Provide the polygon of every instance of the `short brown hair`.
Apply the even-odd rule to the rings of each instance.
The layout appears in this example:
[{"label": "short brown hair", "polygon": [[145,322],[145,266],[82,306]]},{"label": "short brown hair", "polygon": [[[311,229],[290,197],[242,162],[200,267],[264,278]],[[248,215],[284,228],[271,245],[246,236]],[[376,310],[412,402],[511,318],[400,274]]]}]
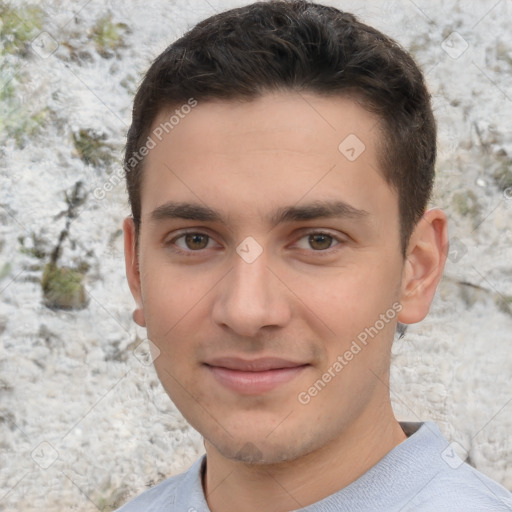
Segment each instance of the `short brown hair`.
[{"label": "short brown hair", "polygon": [[399,197],[400,229],[402,252],[404,256],[410,235],[427,207],[434,182],[436,150],[436,125],[423,75],[411,56],[394,41],[373,28],[358,21],[355,16],[337,9],[301,0],[283,1],[260,2],[219,13],[201,22],[172,44],[156,58],[143,79],[134,100],[132,123],[127,136],[124,164],[130,203],[137,233],[140,226],[141,204],[141,188],[144,160],[132,158],[145,143],[155,118],[163,109],[187,103],[193,97],[198,102],[219,99],[251,100],[271,91],[288,90],[311,92],[330,96],[355,95],[367,110],[377,115],[382,122],[383,134],[380,155],[382,171],[387,182],[396,189]]}]

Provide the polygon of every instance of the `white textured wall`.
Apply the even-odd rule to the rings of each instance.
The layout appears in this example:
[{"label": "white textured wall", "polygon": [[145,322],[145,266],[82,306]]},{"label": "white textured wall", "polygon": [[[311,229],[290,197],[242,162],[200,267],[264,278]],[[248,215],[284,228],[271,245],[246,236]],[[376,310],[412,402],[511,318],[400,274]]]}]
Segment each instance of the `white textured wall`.
[{"label": "white textured wall", "polygon": [[[87,278],[90,307],[80,312],[52,312],[41,304],[39,260],[21,252],[18,237],[24,237],[28,247],[33,232],[50,248],[64,224],[53,218],[66,207],[62,195],[80,178],[91,192],[104,184],[108,176],[82,162],[74,152],[71,135],[82,127],[104,132],[120,154],[130,117],[131,100],[135,85],[151,60],[185,29],[213,12],[248,2],[209,0],[52,2],[41,2],[46,13],[40,50],[2,59],[1,86],[15,85],[15,97],[0,103],[13,126],[43,109],[48,117],[43,129],[25,138],[22,148],[2,132],[0,155],[0,292],[0,511],[109,510],[135,493],[188,467],[202,450],[201,436],[191,431],[161,389],[152,368],[144,365],[131,352],[145,333],[131,322],[132,301],[124,277],[120,223],[128,211],[123,184],[118,186],[101,201],[91,195],[70,230],[81,245],[63,252],[64,263],[91,250]],[[392,36],[413,51],[427,75],[434,98],[440,136],[436,205],[445,207],[451,222],[452,253],[429,319],[408,329],[405,339],[395,341],[391,393],[398,419],[437,421],[446,436],[468,450],[471,464],[512,490],[512,303],[512,189],[500,190],[493,174],[504,166],[512,173],[512,42],[510,38],[511,2],[441,2],[403,0],[387,2],[326,2],[352,12]],[[130,29],[116,58],[101,58],[90,35],[93,26],[107,13]],[[60,46],[49,56],[54,39]]]}]

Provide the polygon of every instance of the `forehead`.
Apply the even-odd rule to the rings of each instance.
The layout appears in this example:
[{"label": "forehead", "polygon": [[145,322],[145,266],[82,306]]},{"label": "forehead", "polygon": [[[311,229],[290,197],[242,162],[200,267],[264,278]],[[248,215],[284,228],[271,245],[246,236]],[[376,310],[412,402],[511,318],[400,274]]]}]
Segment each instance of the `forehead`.
[{"label": "forehead", "polygon": [[150,134],[155,144],[146,157],[142,187],[142,217],[168,200],[192,201],[205,204],[220,211],[238,210],[239,215],[268,216],[268,208],[326,199],[343,200],[362,210],[394,209],[397,214],[397,198],[384,179],[379,165],[380,125],[377,118],[364,109],[353,98],[325,97],[313,94],[287,92],[267,94],[249,102],[236,100],[200,102],[193,108],[180,110],[179,106],[161,112],[154,121]]}]

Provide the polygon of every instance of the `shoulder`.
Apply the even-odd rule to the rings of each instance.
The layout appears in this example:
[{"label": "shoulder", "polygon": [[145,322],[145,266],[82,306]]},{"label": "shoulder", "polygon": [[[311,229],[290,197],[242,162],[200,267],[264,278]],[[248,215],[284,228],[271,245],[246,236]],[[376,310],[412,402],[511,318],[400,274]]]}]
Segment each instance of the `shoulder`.
[{"label": "shoulder", "polygon": [[[200,473],[204,457],[200,457],[193,465],[190,469],[185,472],[169,478],[163,481],[157,485],[147,490],[121,507],[115,512],[167,512],[171,510],[182,510],[182,506],[188,502],[192,503],[193,499],[200,497],[195,495],[202,494],[200,478]],[[186,512],[187,508],[183,509]]]},{"label": "shoulder", "polygon": [[393,488],[395,497],[401,497],[394,502],[400,506],[390,507],[405,512],[472,512],[481,511],[512,512],[512,493],[499,484],[464,461],[457,455],[452,444],[444,437],[436,424],[432,422],[401,424],[404,431],[409,437],[390,454],[394,470],[392,482],[400,481]]},{"label": "shoulder", "polygon": [[448,468],[437,473],[427,486],[422,489],[415,498],[408,503],[404,510],[419,512],[475,512],[484,510],[488,511],[505,512],[512,512],[512,493],[496,482],[466,463],[462,463],[457,469]]},{"label": "shoulder", "polygon": [[174,504],[176,491],[180,486],[184,478],[184,473],[167,479],[155,486],[147,490],[118,509],[117,512],[158,512],[168,510]]}]

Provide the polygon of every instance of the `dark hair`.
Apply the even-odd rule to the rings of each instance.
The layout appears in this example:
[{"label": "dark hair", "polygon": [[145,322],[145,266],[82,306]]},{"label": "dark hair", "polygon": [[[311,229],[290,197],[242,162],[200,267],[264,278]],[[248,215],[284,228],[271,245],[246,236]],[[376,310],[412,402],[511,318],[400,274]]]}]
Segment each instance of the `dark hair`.
[{"label": "dark hair", "polygon": [[436,143],[436,128],[428,92],[421,72],[411,56],[394,41],[373,28],[358,21],[355,16],[335,8],[300,0],[286,1],[259,2],[219,13],[201,22],[172,44],[156,58],[142,81],[134,100],[132,123],[127,136],[124,164],[130,203],[137,233],[140,225],[141,203],[141,187],[144,161],[139,152],[146,142],[155,117],[166,108],[215,99],[251,100],[271,91],[288,90],[309,92],[331,96],[353,96],[368,110],[381,119],[382,137],[379,162],[386,181],[398,191],[399,201],[401,246],[404,255],[412,230],[423,214],[430,198],[435,173]]}]

